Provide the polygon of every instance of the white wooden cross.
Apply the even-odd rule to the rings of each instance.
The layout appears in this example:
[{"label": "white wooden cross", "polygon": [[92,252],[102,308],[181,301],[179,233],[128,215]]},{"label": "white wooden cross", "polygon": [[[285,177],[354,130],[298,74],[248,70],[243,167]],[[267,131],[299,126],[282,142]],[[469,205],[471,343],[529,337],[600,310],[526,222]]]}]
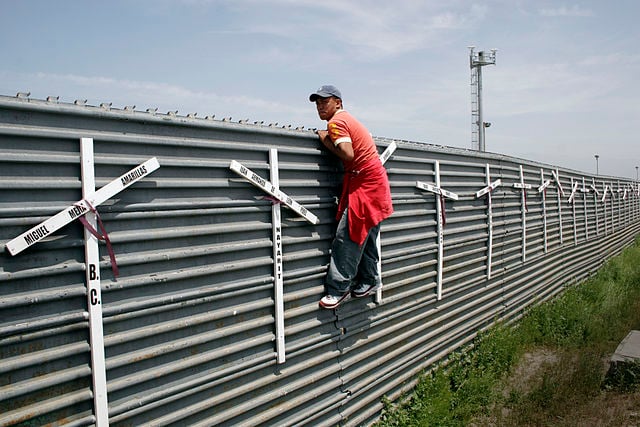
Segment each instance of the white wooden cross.
[{"label": "white wooden cross", "polygon": [[[613,189],[613,182],[611,185],[612,193],[612,197],[614,194],[617,201],[617,223],[619,228],[621,228],[622,224],[621,215],[621,208],[622,204],[621,195],[621,191],[619,181],[618,183],[618,187],[617,189]],[[612,222],[614,222],[613,218],[614,214],[613,209],[614,211],[614,207],[612,202]]]},{"label": "white wooden cross", "polygon": [[552,175],[558,189],[557,196],[558,211],[559,231],[559,239],[561,245],[563,242],[563,233],[562,210],[562,197],[564,197],[564,191],[559,177],[559,173],[557,169],[552,171]]},{"label": "white wooden cross", "polygon": [[[606,202],[607,194],[610,190],[610,187],[604,181],[602,182],[603,188],[603,192],[601,200],[602,204],[603,202],[604,220],[605,234],[606,236],[608,230],[607,223],[607,215]],[[611,221],[612,225],[611,226],[613,232],[613,210],[611,210]]]},{"label": "white wooden cross", "polygon": [[590,184],[590,189],[594,196],[594,206],[595,210],[596,226],[596,235],[598,236],[600,235],[599,218],[599,213],[597,199],[600,195],[600,193],[596,186],[595,180],[596,179],[592,177],[592,184]]},{"label": "white wooden cross", "polygon": [[636,185],[631,184],[631,190],[638,200],[636,200],[635,206],[636,205],[635,209],[636,213],[637,214],[640,209],[640,182],[639,182],[635,184]]},{"label": "white wooden cross", "polygon": [[491,279],[492,267],[492,251],[493,231],[492,208],[492,191],[502,184],[501,179],[491,182],[490,173],[490,166],[487,162],[485,169],[486,181],[487,186],[475,193],[475,197],[479,198],[487,194],[488,223],[487,264],[487,280]]},{"label": "white wooden cross", "polygon": [[609,186],[607,185],[603,182],[603,195],[601,201],[604,203],[606,201],[606,197],[607,193],[609,190]]},{"label": "white wooden cross", "polygon": [[[627,201],[628,193],[628,189],[626,185],[621,189],[619,189],[619,192],[622,191],[623,195],[622,199],[624,203],[625,202]],[[627,224],[629,219],[627,214],[624,214]],[[626,206],[625,205],[624,209],[628,214],[628,210]]]},{"label": "white wooden cross", "polygon": [[544,254],[548,252],[547,222],[546,203],[546,188],[551,184],[551,180],[547,179],[545,182],[544,175],[544,169],[542,168],[540,169],[541,185],[537,188],[538,193],[541,193],[542,197],[543,221],[544,250]]},{"label": "white wooden cross", "polygon": [[283,262],[282,229],[280,203],[284,203],[287,207],[313,225],[319,224],[319,218],[279,189],[279,178],[277,149],[270,149],[269,153],[270,175],[270,181],[263,178],[237,161],[233,160],[230,165],[230,169],[258,188],[275,198],[279,203],[272,203],[272,237],[274,268],[274,292],[276,343],[276,357],[278,365],[286,362],[285,346]]},{"label": "white wooden cross", "polygon": [[637,216],[638,212],[638,208],[640,207],[640,198],[639,200],[640,194],[640,183],[635,183],[637,184],[630,184],[630,190],[635,197],[636,197],[635,206],[633,209],[635,215]]},{"label": "white wooden cross", "polygon": [[[383,166],[395,151],[397,149],[397,145],[395,141],[392,141],[380,156],[380,160]],[[380,232],[378,232],[376,243],[379,256],[378,263],[378,275],[382,281],[382,273],[381,262],[382,256],[381,247]],[[376,290],[376,294],[375,301],[378,304],[382,303],[382,294],[383,286],[381,281],[380,287]]]},{"label": "white wooden cross", "polygon": [[585,236],[585,240],[589,240],[588,214],[587,207],[587,196],[590,191],[590,189],[586,186],[586,182],[584,177],[582,177],[582,187],[580,190],[583,194],[583,206],[584,218]]},{"label": "white wooden cross", "polygon": [[458,200],[458,195],[454,193],[441,188],[440,175],[440,165],[438,159],[435,162],[435,185],[428,184],[420,181],[416,181],[416,187],[422,190],[434,193],[437,197],[436,205],[437,215],[438,249],[437,280],[437,300],[442,300],[442,286],[443,264],[444,252],[443,254],[444,240],[445,211],[444,198]]},{"label": "white wooden cross", "polygon": [[622,224],[622,203],[620,195],[623,191],[621,187],[620,186],[620,182],[619,180],[617,181],[618,187],[616,191],[617,192],[618,206],[618,225],[621,226]]},{"label": "white wooden cross", "polygon": [[520,165],[520,183],[514,183],[513,186],[515,188],[522,189],[521,200],[521,216],[522,238],[522,261],[525,262],[526,260],[526,248],[527,244],[526,237],[526,212],[528,212],[526,194],[526,190],[533,188],[531,185],[524,182],[524,174],[522,165]]},{"label": "white wooden cross", "polygon": [[[279,203],[272,203],[272,239],[274,263],[274,275],[275,285],[274,296],[276,327],[276,345],[277,363],[281,364],[286,361],[285,346],[284,304],[283,256],[281,211]],[[279,188],[279,169],[277,149],[273,148],[269,151],[270,180],[276,188]]]},{"label": "white wooden cross", "polygon": [[[64,226],[84,215],[88,225],[96,229],[98,217],[96,207],[161,167],[155,157],[148,160],[96,191],[95,184],[93,138],[80,138],[82,190],[83,199],[73,204],[12,240],[5,245],[11,255],[15,255],[51,235]],[[88,313],[86,313],[89,323],[90,346],[92,366],[92,376],[95,423],[98,427],[108,426],[108,408],[102,315],[102,307],[98,237],[85,227],[84,231]]]},{"label": "white wooden cross", "polygon": [[618,187],[616,191],[615,189],[616,196],[618,203],[617,202],[618,207],[617,212],[618,210],[618,224],[621,228],[622,224],[622,204],[621,195],[622,191],[620,187],[620,183],[618,180]]},{"label": "white wooden cross", "polygon": [[584,224],[585,228],[585,239],[588,239],[588,221],[586,196],[589,190],[586,186],[585,178],[583,176],[582,181],[582,188],[579,187],[579,181],[574,181],[571,177],[572,186],[572,190],[570,195],[567,201],[572,204],[573,215],[574,229],[574,245],[577,245],[577,226],[575,201],[577,192],[583,193]]},{"label": "white wooden cross", "polygon": [[391,156],[396,150],[397,149],[397,145],[395,141],[392,141],[380,156],[380,160],[383,165],[384,165]]},{"label": "white wooden cross", "polygon": [[577,235],[576,212],[575,199],[578,189],[578,182],[574,180],[571,176],[571,186],[572,188],[571,193],[568,199],[568,203],[572,204],[573,229],[574,239],[574,246],[577,246],[578,242],[577,241]]},{"label": "white wooden cross", "polygon": [[635,193],[633,187],[630,183],[627,183],[625,187],[627,191],[628,196],[627,211],[628,221],[630,224],[633,220],[634,200]]},{"label": "white wooden cross", "polygon": [[571,185],[572,189],[569,197],[567,201],[569,202],[567,203],[573,203],[575,202],[575,198],[578,188],[578,181],[574,182],[573,178],[571,178]]}]

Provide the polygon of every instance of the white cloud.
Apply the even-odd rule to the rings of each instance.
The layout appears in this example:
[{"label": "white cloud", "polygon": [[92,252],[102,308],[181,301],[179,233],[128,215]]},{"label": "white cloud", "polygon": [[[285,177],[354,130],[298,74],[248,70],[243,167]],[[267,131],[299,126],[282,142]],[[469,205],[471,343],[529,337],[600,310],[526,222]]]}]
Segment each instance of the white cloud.
[{"label": "white cloud", "polygon": [[[356,6],[352,2],[341,0],[276,0],[266,4],[252,0],[239,0],[230,5],[238,15],[260,16],[259,20],[244,20],[244,28],[235,28],[233,32],[240,34],[277,36],[294,42],[313,39],[320,45],[331,46],[334,54],[351,59],[372,60],[378,61],[446,42],[452,31],[471,29],[483,20],[487,12],[487,6],[472,5],[465,7],[435,2],[413,1],[392,2],[377,0],[359,1]],[[293,12],[297,19],[280,19]],[[229,31],[224,29],[214,29],[216,33]]]},{"label": "white cloud", "polygon": [[633,52],[611,52],[613,53],[591,55],[587,56],[577,64],[581,66],[589,66],[600,67],[600,68],[616,66],[635,67],[640,67],[640,54]]},{"label": "white cloud", "polygon": [[539,11],[540,15],[550,17],[590,17],[594,16],[594,12],[589,9],[583,9],[578,5],[574,5],[569,7],[564,6],[557,8],[546,8]]},{"label": "white cloud", "polygon": [[[277,111],[281,117],[299,116],[300,109],[288,105],[247,95],[225,96],[209,91],[197,91],[184,86],[165,83],[119,79],[101,76],[86,76],[74,74],[59,74],[39,72],[31,74],[0,73],[2,83],[1,87],[8,85],[30,91],[35,99],[43,99],[50,95],[62,95],[59,102],[72,102],[76,99],[88,99],[88,104],[95,105],[104,102],[112,102],[115,109],[136,103],[136,109],[142,111],[148,108],[158,108],[159,112],[179,110],[180,115],[199,111],[203,116],[213,113],[219,114],[218,118],[231,115],[238,119],[251,115],[262,118],[265,116],[264,112]],[[104,94],[109,94],[109,99],[103,99]]]},{"label": "white cloud", "polygon": [[529,65],[505,67],[497,67],[484,75],[484,86],[493,109],[504,116],[511,116],[535,113],[553,114],[558,113],[591,111],[595,108],[600,108],[604,99],[620,88],[620,82],[614,79],[606,79],[597,73],[571,63],[542,63]]}]

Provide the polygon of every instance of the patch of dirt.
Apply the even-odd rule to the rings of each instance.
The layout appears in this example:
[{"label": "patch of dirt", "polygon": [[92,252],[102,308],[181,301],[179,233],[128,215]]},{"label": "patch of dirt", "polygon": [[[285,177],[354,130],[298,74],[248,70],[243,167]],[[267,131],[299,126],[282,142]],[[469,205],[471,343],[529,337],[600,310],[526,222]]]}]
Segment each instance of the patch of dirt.
[{"label": "patch of dirt", "polygon": [[[566,399],[567,403],[562,406],[561,414],[549,415],[541,414],[545,410],[525,409],[528,402],[526,397],[530,392],[537,393],[541,388],[545,375],[549,381],[549,372],[571,369],[572,363],[579,358],[563,356],[549,349],[536,349],[523,355],[511,374],[503,383],[501,391],[503,402],[490,409],[487,415],[476,417],[469,425],[475,427],[544,426],[581,427],[640,427],[640,391],[629,392],[601,389],[597,390],[593,396],[587,398],[579,397]],[[603,381],[609,366],[609,360],[602,360],[601,376]]]},{"label": "patch of dirt", "polygon": [[507,397],[512,390],[516,389],[522,393],[529,393],[533,387],[541,381],[541,373],[545,367],[557,363],[559,359],[558,355],[554,351],[547,349],[539,349],[537,350],[525,353],[506,382],[506,385],[503,391],[503,396]]}]

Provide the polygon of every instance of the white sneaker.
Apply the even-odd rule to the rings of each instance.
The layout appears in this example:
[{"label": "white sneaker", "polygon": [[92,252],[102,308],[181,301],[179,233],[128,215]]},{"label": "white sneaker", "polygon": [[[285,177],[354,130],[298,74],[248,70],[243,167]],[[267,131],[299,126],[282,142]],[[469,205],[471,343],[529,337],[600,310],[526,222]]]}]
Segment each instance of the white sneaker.
[{"label": "white sneaker", "polygon": [[369,295],[373,292],[378,289],[378,286],[374,285],[360,284],[356,289],[352,289],[351,293],[354,298],[359,298],[364,297]]},{"label": "white sneaker", "polygon": [[327,295],[322,298],[319,303],[320,307],[327,309],[333,309],[338,307],[341,303],[349,298],[351,292],[347,292],[341,296]]}]

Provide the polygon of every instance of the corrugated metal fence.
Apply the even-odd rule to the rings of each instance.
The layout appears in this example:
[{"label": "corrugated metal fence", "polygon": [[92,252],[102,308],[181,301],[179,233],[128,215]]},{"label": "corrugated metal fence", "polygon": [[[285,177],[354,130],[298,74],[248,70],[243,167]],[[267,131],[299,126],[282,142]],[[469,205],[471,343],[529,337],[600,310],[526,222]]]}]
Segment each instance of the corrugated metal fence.
[{"label": "corrugated metal fence", "polygon": [[[383,294],[349,302],[335,311],[319,309],[341,179],[336,161],[319,149],[313,132],[147,112],[0,96],[0,343],[0,425],[101,425],[96,369],[105,372],[109,424],[114,426],[173,425],[359,425],[372,423],[380,414],[383,395],[395,400],[413,385],[417,374],[467,342],[496,319],[515,320],[527,307],[561,292],[564,286],[584,278],[631,243],[640,229],[640,208],[637,183],[623,179],[595,176],[514,158],[403,141],[377,140],[380,149],[398,146],[386,163],[396,212],[381,229]],[[80,138],[93,138],[96,188],[100,188],[154,156],[161,167],[97,207],[114,248],[121,276],[114,278],[105,244],[100,246],[100,301],[87,298],[84,227],[76,220],[12,257],[5,246],[8,242],[82,199]],[[289,208],[274,206],[267,193],[230,169],[232,160],[266,180],[279,181],[279,190],[320,219],[314,225]],[[104,362],[102,369],[92,358],[89,304],[102,311]],[[93,351],[100,355],[102,342],[95,340]],[[277,295],[278,277],[282,278],[282,299]]]}]

